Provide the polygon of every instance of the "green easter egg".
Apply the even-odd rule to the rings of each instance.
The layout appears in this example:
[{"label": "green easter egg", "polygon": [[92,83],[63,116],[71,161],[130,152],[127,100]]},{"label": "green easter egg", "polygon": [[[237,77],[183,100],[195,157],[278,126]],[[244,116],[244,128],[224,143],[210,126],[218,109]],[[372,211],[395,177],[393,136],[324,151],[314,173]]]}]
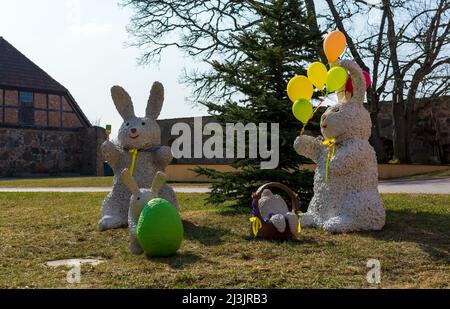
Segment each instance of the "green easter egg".
[{"label": "green easter egg", "polygon": [[174,255],[179,248],[180,248],[184,232],[182,222],[180,216],[174,206],[164,199],[158,198],[150,200],[142,211],[137,226],[137,238],[140,245],[148,256],[159,257],[164,257]]}]

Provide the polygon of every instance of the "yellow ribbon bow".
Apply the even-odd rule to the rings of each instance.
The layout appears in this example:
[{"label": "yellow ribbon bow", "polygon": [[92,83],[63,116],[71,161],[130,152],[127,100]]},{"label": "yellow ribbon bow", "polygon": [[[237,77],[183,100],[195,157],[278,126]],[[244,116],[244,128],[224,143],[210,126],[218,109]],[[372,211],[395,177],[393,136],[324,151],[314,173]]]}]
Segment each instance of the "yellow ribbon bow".
[{"label": "yellow ribbon bow", "polygon": [[252,217],[248,220],[252,223],[252,230],[255,237],[256,237],[259,231],[262,227],[262,223],[260,219],[257,217]]},{"label": "yellow ribbon bow", "polygon": [[334,156],[336,148],[336,139],[334,138],[328,138],[330,139],[326,139],[323,143],[323,145],[327,147],[328,156],[326,166],[326,174],[325,181],[328,182],[329,172],[330,165],[331,161]]},{"label": "yellow ribbon bow", "polygon": [[130,169],[130,175],[133,176],[134,168],[135,168],[135,164],[138,153],[138,149],[134,148],[131,148],[129,151],[130,155],[131,153],[132,159]]}]

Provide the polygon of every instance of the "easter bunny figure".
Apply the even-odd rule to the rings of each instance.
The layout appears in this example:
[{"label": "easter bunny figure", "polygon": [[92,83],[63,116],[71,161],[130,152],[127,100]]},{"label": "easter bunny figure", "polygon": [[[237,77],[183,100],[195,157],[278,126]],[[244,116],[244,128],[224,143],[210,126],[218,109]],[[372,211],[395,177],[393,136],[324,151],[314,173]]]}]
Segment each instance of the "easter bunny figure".
[{"label": "easter bunny figure", "polygon": [[137,238],[137,232],[136,230],[140,215],[145,205],[151,200],[160,196],[160,191],[166,181],[166,175],[161,172],[157,172],[150,189],[140,188],[131,175],[129,169],[124,169],[121,174],[122,182],[125,184],[132,194],[129,202],[128,223],[130,234],[130,251],[134,254],[138,255],[144,252],[139,244]]},{"label": "easter bunny figure", "polygon": [[[135,116],[133,104],[129,95],[122,87],[114,86],[111,90],[112,98],[117,110],[122,117],[124,122],[119,130],[117,145],[105,140],[101,148],[104,157],[114,171],[114,181],[112,191],[106,196],[102,206],[102,217],[98,224],[100,231],[128,226],[128,212],[131,193],[121,180],[121,171],[128,168],[140,188],[149,188],[158,171],[164,172],[166,167],[173,160],[170,147],[161,145],[161,132],[156,120],[160,113],[164,99],[164,89],[161,83],[155,82],[152,87],[146,110],[145,118]],[[160,196],[179,208],[173,189],[166,184],[160,189]]]},{"label": "easter bunny figure", "polygon": [[291,231],[292,235],[298,235],[298,215],[288,210],[288,206],[281,196],[277,194],[273,194],[271,190],[265,189],[262,193],[261,197],[258,202],[258,205],[261,216],[271,222],[278,232],[284,233],[287,228]]},{"label": "easter bunny figure", "polygon": [[294,147],[298,154],[305,156],[313,160],[317,165],[314,181],[314,195],[307,212],[301,218],[302,227],[317,227],[333,233],[342,233],[361,230],[381,230],[385,223],[385,210],[378,191],[378,175],[376,155],[374,150],[368,141],[371,133],[371,118],[363,103],[365,92],[365,80],[361,69],[354,61],[342,60],[340,65],[346,69],[351,75],[354,87],[354,94],[348,101],[344,100],[336,105],[329,107],[321,119],[321,130],[325,140],[304,135],[298,137],[294,143]]}]

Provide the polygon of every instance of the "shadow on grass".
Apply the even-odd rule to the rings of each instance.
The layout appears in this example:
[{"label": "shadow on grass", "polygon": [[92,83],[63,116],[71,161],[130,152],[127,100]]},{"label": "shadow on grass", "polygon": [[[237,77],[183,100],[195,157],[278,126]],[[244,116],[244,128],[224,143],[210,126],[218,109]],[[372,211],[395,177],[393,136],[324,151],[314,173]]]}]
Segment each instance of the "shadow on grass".
[{"label": "shadow on grass", "polygon": [[252,214],[252,209],[248,207],[230,206],[225,207],[221,207],[219,206],[217,213],[222,216],[231,217],[239,215],[247,215],[250,217]]},{"label": "shadow on grass", "polygon": [[193,241],[197,241],[206,246],[214,246],[219,245],[224,243],[222,237],[229,234],[231,230],[218,227],[213,227],[197,225],[189,221],[183,220],[183,224],[185,232],[185,238]]},{"label": "shadow on grass", "polygon": [[408,210],[388,210],[386,214],[387,220],[386,224],[383,230],[378,232],[363,232],[357,233],[363,236],[368,236],[380,240],[398,242],[416,242],[421,248],[421,249],[435,259],[450,262],[450,214],[438,214],[426,212],[416,212]]},{"label": "shadow on grass", "polygon": [[317,240],[313,237],[302,235],[301,235],[300,239],[292,239],[294,238],[287,240],[273,240],[258,238],[254,238],[250,233],[247,235],[242,236],[242,239],[246,241],[263,242],[265,242],[275,244],[287,244],[290,246],[296,246],[308,244],[310,245],[313,244],[318,244]]},{"label": "shadow on grass", "polygon": [[172,268],[175,269],[182,269],[186,266],[187,266],[200,262],[204,261],[205,260],[201,257],[195,254],[190,253],[187,253],[183,254],[177,254],[171,257],[158,258],[146,256],[148,257],[146,258],[154,262],[166,264]]}]

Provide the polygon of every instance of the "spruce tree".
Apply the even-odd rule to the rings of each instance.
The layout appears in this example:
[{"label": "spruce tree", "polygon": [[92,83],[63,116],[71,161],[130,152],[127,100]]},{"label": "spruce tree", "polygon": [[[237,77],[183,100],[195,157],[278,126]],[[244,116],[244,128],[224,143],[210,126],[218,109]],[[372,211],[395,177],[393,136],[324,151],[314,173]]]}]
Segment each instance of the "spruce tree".
[{"label": "spruce tree", "polygon": [[[224,173],[208,168],[195,168],[197,174],[206,175],[213,179],[212,192],[209,197],[209,202],[217,204],[227,201],[237,201],[237,205],[249,205],[251,194],[263,183],[275,181],[283,183],[299,194],[304,208],[312,196],[313,172],[300,169],[299,165],[303,159],[293,150],[293,143],[302,127],[292,114],[292,104],[289,100],[286,91],[287,83],[295,74],[304,74],[308,63],[319,60],[318,51],[322,42],[321,33],[314,32],[309,25],[305,8],[301,0],[275,0],[261,2],[254,7],[261,20],[257,27],[237,31],[232,34],[238,57],[211,61],[212,71],[208,74],[192,78],[191,82],[208,84],[220,80],[225,93],[238,94],[222,103],[211,101],[201,102],[220,123],[279,123],[280,160],[278,168],[271,170],[260,169],[260,159],[237,159],[232,166],[238,170]],[[311,123],[311,128],[318,125],[318,114]]]}]

